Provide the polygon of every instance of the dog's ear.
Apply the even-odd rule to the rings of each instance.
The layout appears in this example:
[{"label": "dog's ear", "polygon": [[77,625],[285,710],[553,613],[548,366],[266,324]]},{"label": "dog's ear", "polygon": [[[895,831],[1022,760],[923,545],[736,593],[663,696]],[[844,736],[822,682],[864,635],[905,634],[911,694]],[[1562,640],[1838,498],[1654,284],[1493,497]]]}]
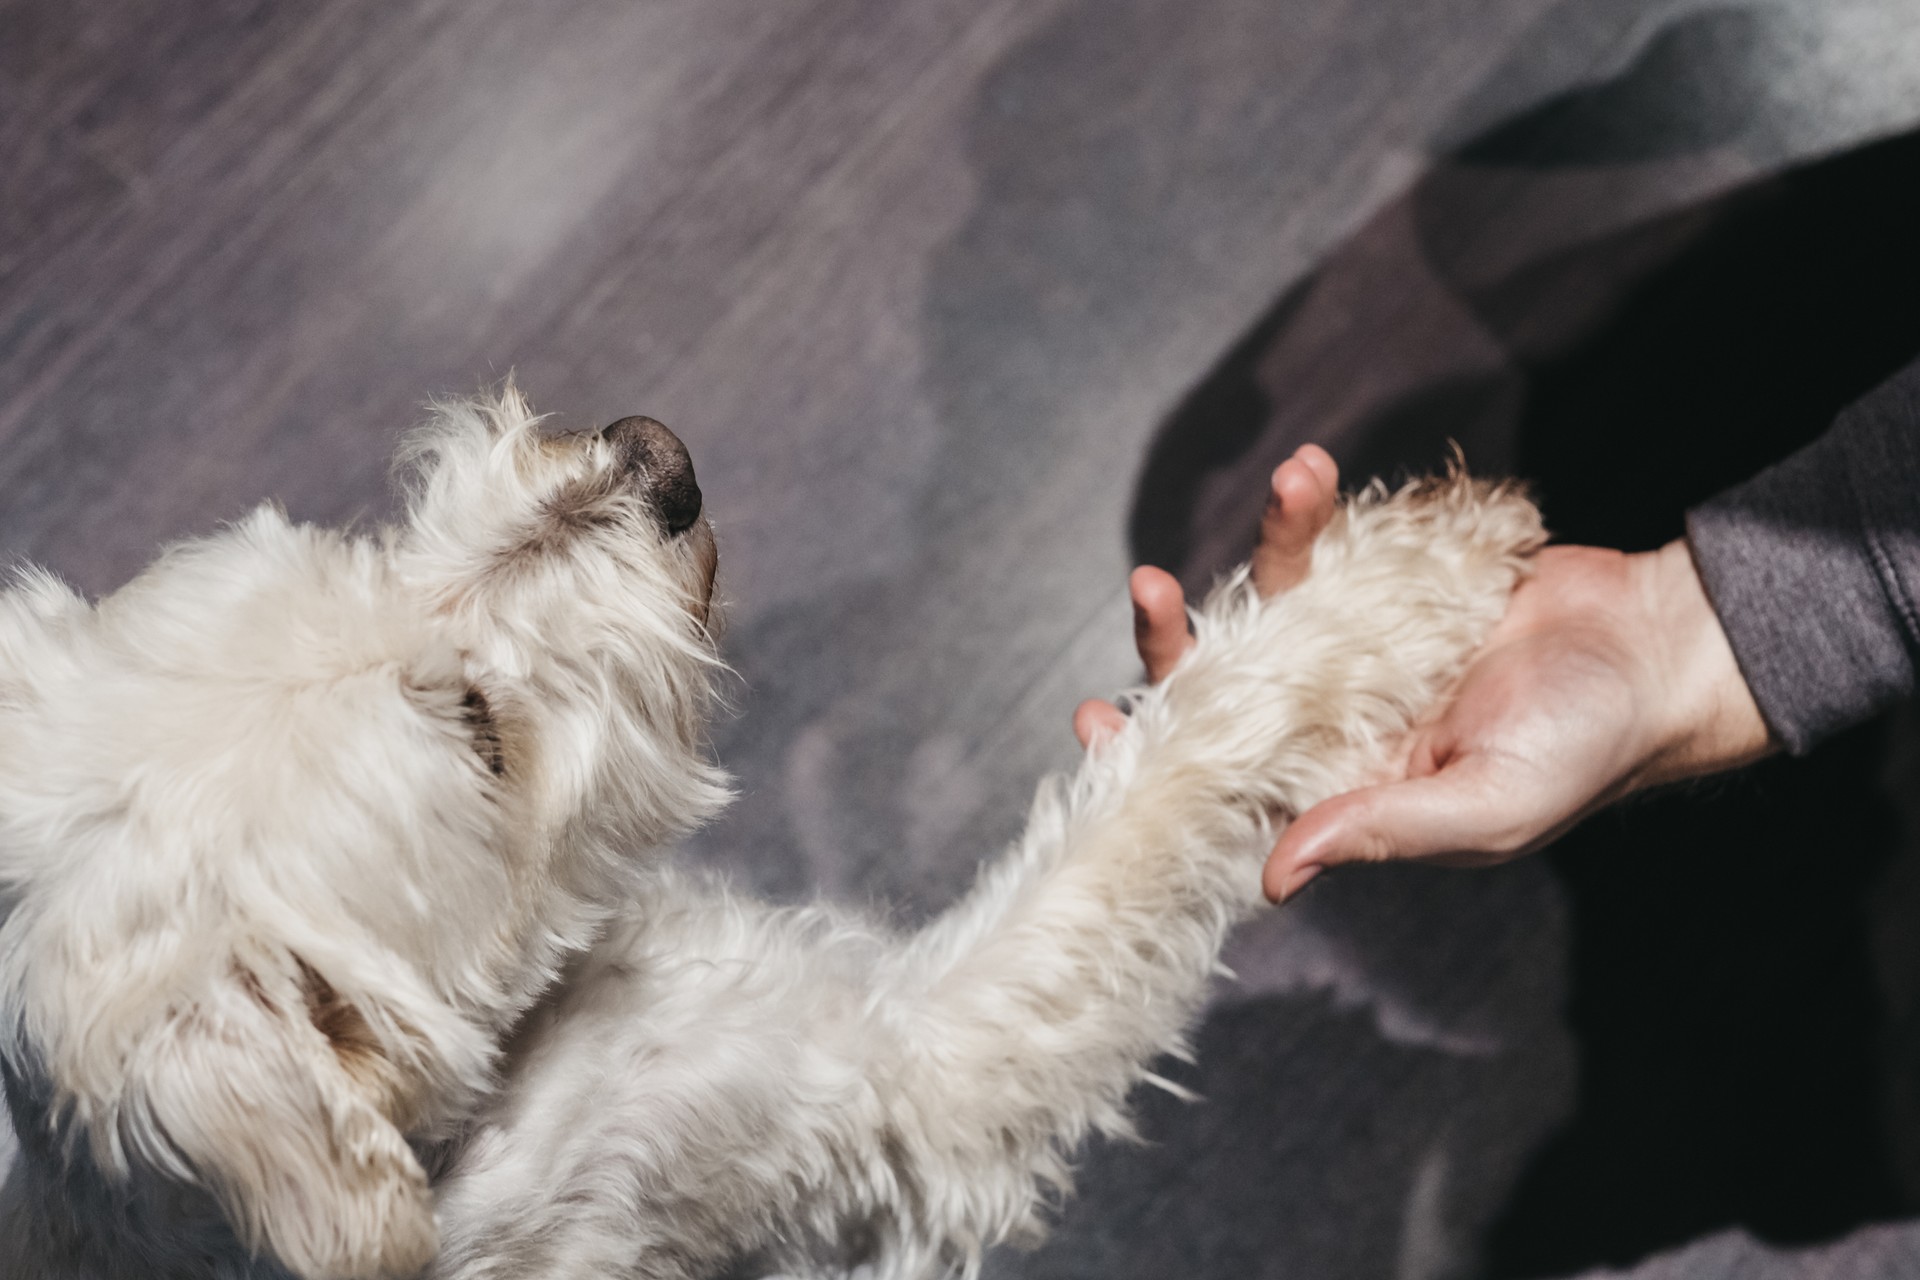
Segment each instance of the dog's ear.
[{"label": "dog's ear", "polygon": [[10,582],[0,576],[0,707],[17,699],[31,683],[31,674],[65,652],[74,628],[83,624],[93,611],[86,601],[46,571],[28,567],[14,568]]},{"label": "dog's ear", "polygon": [[135,1068],[116,1137],[134,1156],[206,1187],[217,1198],[244,1244],[269,1253],[303,1280],[397,1280],[417,1274],[430,1261],[437,1243],[427,1178],[395,1123],[403,1106],[397,1073],[358,1012],[313,971],[298,962],[274,979],[240,967],[214,998],[175,1017]]}]

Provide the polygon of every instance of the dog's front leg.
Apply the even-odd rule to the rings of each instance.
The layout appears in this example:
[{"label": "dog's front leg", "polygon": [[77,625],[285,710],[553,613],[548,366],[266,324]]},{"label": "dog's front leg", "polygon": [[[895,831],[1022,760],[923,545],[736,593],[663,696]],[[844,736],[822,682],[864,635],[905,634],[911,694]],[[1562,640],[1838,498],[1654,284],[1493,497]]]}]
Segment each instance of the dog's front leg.
[{"label": "dog's front leg", "polygon": [[1068,1155],[1090,1130],[1125,1128],[1124,1098],[1160,1053],[1180,1050],[1229,925],[1259,902],[1259,865],[1274,821],[1379,772],[1396,737],[1433,702],[1498,616],[1540,535],[1536,513],[1518,496],[1456,481],[1356,501],[1320,538],[1308,581],[1277,601],[1261,601],[1241,577],[1218,592],[1198,617],[1198,646],[1161,687],[1137,694],[1131,725],[1068,778],[1043,785],[1024,838],[955,909],[909,940],[831,908],[777,911],[665,871],[521,1035],[507,1066],[508,1088],[439,1184],[442,1245],[434,1280],[502,1280],[522,1276],[686,1280],[750,1258],[809,1275],[867,1263],[877,1279],[971,1271],[989,1245],[1037,1229],[1043,1192],[1066,1181]]},{"label": "dog's front leg", "polygon": [[1180,1052],[1229,926],[1259,903],[1259,869],[1275,822],[1381,773],[1393,742],[1432,704],[1497,619],[1541,534],[1535,510],[1515,493],[1455,479],[1357,499],[1319,541],[1310,578],[1283,598],[1261,602],[1243,575],[1219,589],[1196,618],[1198,646],[1161,687],[1138,693],[1128,730],[1092,754],[1072,778],[1042,786],[1024,838],[963,903],[906,947],[882,981],[874,1012],[891,1052],[872,1065],[888,1127],[884,1155],[898,1167],[900,1255],[970,1269],[988,1244],[1035,1228],[1042,1191],[1067,1181],[1067,1157],[1089,1130],[1125,1130],[1124,1097],[1159,1053]]}]

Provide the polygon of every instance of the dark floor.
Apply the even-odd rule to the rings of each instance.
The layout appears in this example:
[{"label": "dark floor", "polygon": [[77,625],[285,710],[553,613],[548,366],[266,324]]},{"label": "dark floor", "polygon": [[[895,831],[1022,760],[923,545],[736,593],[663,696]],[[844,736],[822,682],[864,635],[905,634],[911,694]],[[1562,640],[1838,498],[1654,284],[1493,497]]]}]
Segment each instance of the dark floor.
[{"label": "dark floor", "polygon": [[[0,545],[104,593],[171,539],[278,497],[300,518],[347,521],[386,510],[385,452],[426,396],[516,374],[541,405],[580,425],[648,411],[688,439],[720,531],[744,709],[720,742],[744,798],[693,850],[774,894],[885,898],[916,914],[944,902],[1015,827],[1036,774],[1071,759],[1070,707],[1132,678],[1122,575],[1140,557],[1202,582],[1246,549],[1267,468],[1303,439],[1327,442],[1354,478],[1429,464],[1451,436],[1480,468],[1529,475],[1564,536],[1642,547],[1674,534],[1683,506],[1787,450],[1920,344],[1920,0],[1706,3],[1677,0],[376,0],[0,1]],[[1542,859],[1478,876],[1399,871],[1338,876],[1246,933],[1201,1042],[1198,1107],[1145,1098],[1150,1145],[1094,1152],[1053,1244],[993,1260],[996,1277],[1528,1277],[1625,1266],[1646,1277],[1920,1274],[1920,1062],[1920,885],[1911,725],[1872,725],[1805,762],[1606,816]]]}]

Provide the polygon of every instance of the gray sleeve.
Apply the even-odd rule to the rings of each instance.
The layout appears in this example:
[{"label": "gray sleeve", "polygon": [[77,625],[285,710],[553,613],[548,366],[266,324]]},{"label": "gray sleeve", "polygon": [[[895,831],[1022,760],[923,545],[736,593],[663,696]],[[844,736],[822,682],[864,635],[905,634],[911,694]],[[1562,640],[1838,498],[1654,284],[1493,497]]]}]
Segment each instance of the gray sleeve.
[{"label": "gray sleeve", "polygon": [[1777,465],[1688,513],[1688,537],[1701,578],[1763,715],[1778,741],[1794,754],[1914,693],[1920,642],[1920,362],[1915,363],[1841,414],[1828,434]]}]

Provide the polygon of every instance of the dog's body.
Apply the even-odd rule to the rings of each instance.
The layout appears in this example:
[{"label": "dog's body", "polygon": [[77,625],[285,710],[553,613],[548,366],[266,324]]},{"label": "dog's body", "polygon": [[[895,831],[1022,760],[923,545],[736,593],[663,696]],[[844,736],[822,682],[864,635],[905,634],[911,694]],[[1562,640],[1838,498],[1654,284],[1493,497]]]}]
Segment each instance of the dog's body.
[{"label": "dog's body", "polygon": [[1271,821],[1380,773],[1391,743],[1435,698],[1496,618],[1540,533],[1534,510],[1514,494],[1456,480],[1360,499],[1319,539],[1308,581],[1272,602],[1235,578],[1198,615],[1198,648],[1070,778],[1042,787],[1024,839],[956,908],[913,937],[831,909],[779,910],[742,900],[650,852],[714,811],[725,792],[702,748],[716,662],[707,621],[714,556],[684,453],[658,425],[630,419],[595,437],[543,440],[513,393],[452,409],[424,439],[410,524],[374,542],[294,529],[272,515],[179,551],[95,609],[39,578],[13,591],[0,619],[0,879],[0,993],[8,1089],[24,1148],[5,1210],[37,1276],[525,1277],[696,1277],[744,1263],[915,1276],[970,1268],[989,1244],[1038,1229],[1037,1206],[1087,1132],[1125,1128],[1124,1097],[1160,1052],[1179,1051],[1229,925],[1258,900],[1258,866]]}]

